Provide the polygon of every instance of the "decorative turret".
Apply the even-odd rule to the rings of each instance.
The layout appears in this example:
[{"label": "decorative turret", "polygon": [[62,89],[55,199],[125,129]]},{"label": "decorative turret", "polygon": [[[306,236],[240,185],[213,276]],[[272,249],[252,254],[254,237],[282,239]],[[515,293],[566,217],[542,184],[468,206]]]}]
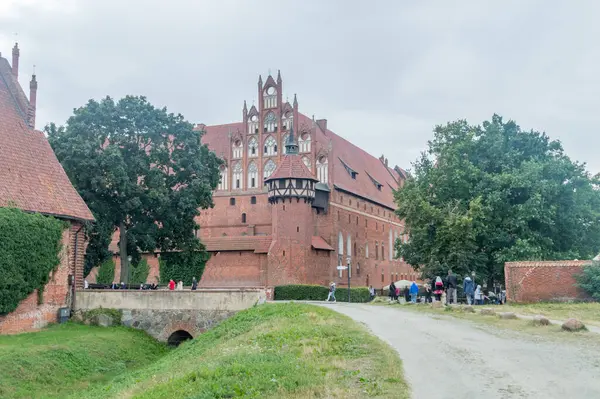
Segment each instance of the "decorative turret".
[{"label": "decorative turret", "polygon": [[16,79],[18,79],[19,63],[19,61],[20,51],[18,47],[18,43],[15,43],[15,44],[12,50],[12,73]]},{"label": "decorative turret", "polygon": [[298,145],[295,140],[292,127],[285,146],[286,146],[287,153],[277,168],[265,182],[269,191],[269,203],[284,202],[287,198],[291,202],[294,198],[299,202],[301,198],[306,203],[313,203],[315,196],[315,183],[319,181],[314,178],[298,154]]}]

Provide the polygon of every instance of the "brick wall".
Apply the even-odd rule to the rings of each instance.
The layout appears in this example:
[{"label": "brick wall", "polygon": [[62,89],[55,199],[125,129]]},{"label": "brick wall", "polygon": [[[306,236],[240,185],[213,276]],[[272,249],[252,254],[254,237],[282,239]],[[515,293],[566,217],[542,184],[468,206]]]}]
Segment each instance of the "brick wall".
[{"label": "brick wall", "polygon": [[[0,334],[8,334],[32,331],[45,327],[49,323],[57,322],[59,308],[70,306],[71,293],[68,281],[68,276],[73,273],[77,285],[82,287],[83,259],[86,244],[83,230],[80,230],[81,225],[73,222],[70,227],[63,232],[62,241],[63,246],[60,256],[60,263],[56,270],[50,274],[50,279],[44,288],[43,303],[38,306],[38,294],[34,292],[21,302],[15,311],[5,316],[0,316]],[[77,255],[75,251],[75,241],[77,237]]]},{"label": "brick wall", "polygon": [[266,254],[256,254],[252,251],[223,251],[213,253],[207,263],[203,274],[199,284],[200,287],[257,287],[265,285],[263,281],[267,258]]},{"label": "brick wall", "polygon": [[576,286],[575,276],[581,272],[583,266],[591,264],[591,261],[536,261],[532,262],[505,262],[505,281],[508,301],[517,302],[558,301],[564,301],[576,299],[587,299],[586,294]]}]

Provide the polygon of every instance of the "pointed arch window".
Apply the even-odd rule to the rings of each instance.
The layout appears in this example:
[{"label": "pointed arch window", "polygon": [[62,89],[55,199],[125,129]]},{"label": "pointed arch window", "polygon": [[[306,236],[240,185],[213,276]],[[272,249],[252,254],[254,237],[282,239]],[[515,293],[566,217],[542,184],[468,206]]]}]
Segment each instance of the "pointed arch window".
[{"label": "pointed arch window", "polygon": [[378,243],[376,240],[375,245],[375,259],[378,260],[379,258],[379,250]]},{"label": "pointed arch window", "polygon": [[257,137],[252,137],[248,142],[248,156],[251,157],[257,157],[258,155],[258,140],[255,138]]},{"label": "pointed arch window", "polygon": [[299,152],[303,153],[310,152],[311,150],[311,137],[309,133],[307,132],[302,132],[298,138]]},{"label": "pointed arch window", "polygon": [[309,157],[305,156],[301,158],[305,166],[311,171],[311,161]]},{"label": "pointed arch window", "polygon": [[258,133],[259,124],[258,117],[257,115],[253,115],[249,117],[248,124],[248,133],[250,134],[254,134]]},{"label": "pointed arch window", "polygon": [[292,128],[293,124],[293,116],[292,112],[288,111],[282,118],[282,130],[289,130]]},{"label": "pointed arch window", "polygon": [[393,233],[391,229],[389,229],[389,260],[393,260]]},{"label": "pointed arch window", "polygon": [[[343,235],[341,231],[340,231],[338,235],[338,265],[343,265],[344,241]],[[339,270],[339,276],[341,279],[342,275],[342,270]]]},{"label": "pointed arch window", "polygon": [[277,130],[277,119],[274,113],[273,112],[269,112],[265,118],[264,123],[264,132],[268,133],[271,132],[276,132]]},{"label": "pointed arch window", "polygon": [[347,255],[350,256],[351,256],[352,252],[352,243],[351,234],[348,234],[347,237]]},{"label": "pointed arch window", "polygon": [[267,108],[275,108],[277,105],[277,91],[275,87],[271,86],[270,86],[265,89],[264,94],[264,107]]},{"label": "pointed arch window", "polygon": [[238,162],[234,165],[233,170],[233,178],[232,178],[234,185],[233,189],[242,189],[243,183],[243,169],[241,163],[242,162]]},{"label": "pointed arch window", "polygon": [[264,155],[268,156],[277,155],[277,143],[275,139],[271,136],[270,136],[265,140],[264,149]]},{"label": "pointed arch window", "polygon": [[265,179],[271,176],[271,174],[275,171],[276,167],[276,165],[274,161],[272,160],[268,160],[265,164],[263,171],[263,176]]},{"label": "pointed arch window", "polygon": [[258,184],[258,168],[255,162],[251,162],[248,166],[248,188],[256,188]]},{"label": "pointed arch window", "polygon": [[287,134],[284,134],[282,140],[283,150],[283,154],[287,154],[287,149],[285,145],[286,145],[288,140],[289,134],[285,133]]},{"label": "pointed arch window", "polygon": [[369,242],[365,243],[365,258],[368,259],[369,257],[369,247],[368,243]]},{"label": "pointed arch window", "polygon": [[236,139],[232,144],[232,155],[233,159],[238,159],[242,157],[243,145],[242,141],[240,139]]},{"label": "pointed arch window", "polygon": [[322,155],[317,160],[317,177],[320,182],[324,183],[328,183],[328,160],[326,156]]},{"label": "pointed arch window", "polygon": [[221,165],[219,169],[220,175],[220,181],[218,186],[218,190],[224,190],[224,191],[228,189],[228,169],[225,165]]}]

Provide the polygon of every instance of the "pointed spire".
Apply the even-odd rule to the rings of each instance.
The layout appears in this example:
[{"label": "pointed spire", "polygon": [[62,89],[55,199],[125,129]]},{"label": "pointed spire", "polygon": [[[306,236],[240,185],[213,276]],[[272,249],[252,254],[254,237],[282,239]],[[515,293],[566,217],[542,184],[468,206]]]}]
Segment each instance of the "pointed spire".
[{"label": "pointed spire", "polygon": [[35,64],[34,67],[34,72],[31,79],[30,84],[29,108],[28,113],[28,123],[31,128],[35,128],[36,111],[37,93],[38,84],[36,79],[35,70]]},{"label": "pointed spire", "polygon": [[245,99],[244,102],[243,108],[244,112],[247,112],[247,104]]},{"label": "pointed spire", "polygon": [[294,134],[293,127],[291,127],[290,130],[286,144],[285,143],[286,151],[287,155],[297,155],[299,149],[294,138]]},{"label": "pointed spire", "polygon": [[261,86],[263,85],[262,77],[260,74],[259,77],[258,85]]},{"label": "pointed spire", "polygon": [[20,51],[18,47],[18,43],[16,42],[12,50],[12,73],[16,79],[18,79],[19,61]]},{"label": "pointed spire", "polygon": [[279,85],[282,81],[281,77],[280,70],[278,70],[277,81],[277,82]]},{"label": "pointed spire", "polygon": [[296,108],[297,108],[298,105],[297,98],[296,94],[294,94],[293,107]]}]

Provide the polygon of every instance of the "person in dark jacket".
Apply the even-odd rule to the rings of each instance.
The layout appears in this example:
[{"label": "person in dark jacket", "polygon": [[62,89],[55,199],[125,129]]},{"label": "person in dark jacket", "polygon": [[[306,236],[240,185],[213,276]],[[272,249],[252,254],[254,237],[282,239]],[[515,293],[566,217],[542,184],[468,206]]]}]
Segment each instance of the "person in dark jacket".
[{"label": "person in dark jacket", "polygon": [[196,290],[198,285],[198,283],[195,277],[193,277],[192,283],[191,290]]},{"label": "person in dark jacket", "polygon": [[431,303],[432,301],[432,297],[433,293],[430,284],[425,284],[424,289],[425,287],[425,302],[427,303]]},{"label": "person in dark jacket", "polygon": [[474,302],[474,293],[475,289],[473,280],[468,276],[465,276],[464,280],[463,281],[463,290],[467,300],[467,305],[472,305]]},{"label": "person in dark jacket", "polygon": [[446,305],[454,303],[454,305],[457,301],[457,279],[455,275],[453,274],[451,270],[450,271],[449,269],[448,274],[446,281]]},{"label": "person in dark jacket", "polygon": [[394,283],[392,282],[389,286],[389,293],[390,301],[392,301],[397,300],[396,291],[396,287]]},{"label": "person in dark jacket", "polygon": [[406,302],[406,303],[410,302],[410,294],[409,287],[407,286],[405,286],[403,290],[403,295]]}]

